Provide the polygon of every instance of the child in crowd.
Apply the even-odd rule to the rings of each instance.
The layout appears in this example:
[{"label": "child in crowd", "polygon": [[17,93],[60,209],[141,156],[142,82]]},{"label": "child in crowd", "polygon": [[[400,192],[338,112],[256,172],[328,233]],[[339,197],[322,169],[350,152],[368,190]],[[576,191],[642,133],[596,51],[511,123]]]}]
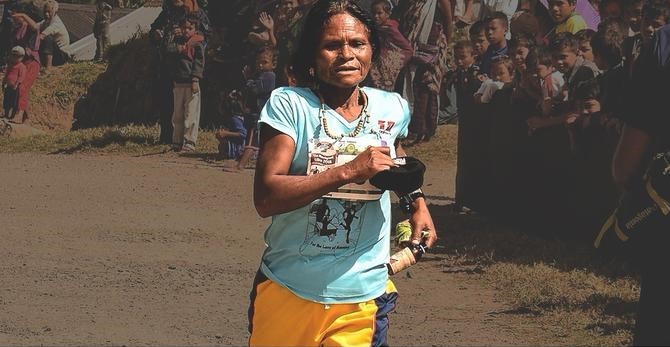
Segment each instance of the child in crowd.
[{"label": "child in crowd", "polygon": [[591,29],[584,29],[577,32],[575,36],[579,44],[579,51],[581,55],[585,60],[593,62],[594,61],[591,45],[591,40],[596,32]]},{"label": "child in crowd", "polygon": [[563,32],[555,36],[550,45],[550,49],[552,53],[555,68],[563,74],[565,84],[561,92],[566,96],[566,100],[554,106],[555,117],[546,119],[542,119],[538,117],[533,117],[528,120],[529,131],[533,132],[538,129],[541,128],[574,123],[579,115],[575,98],[575,92],[580,83],[586,82],[594,79],[598,75],[599,70],[595,64],[586,60],[580,55],[578,42],[574,35],[567,32]]},{"label": "child in crowd", "polygon": [[626,38],[623,44],[624,57],[624,66],[629,75],[632,76],[637,61],[644,47],[648,47],[652,43],[652,38],[655,32],[670,21],[670,7],[665,1],[659,0],[654,0],[646,3],[643,8],[640,31],[637,35]]},{"label": "child in crowd", "polygon": [[565,83],[561,72],[557,71],[553,66],[553,57],[550,51],[545,46],[537,49],[537,63],[535,71],[536,75],[539,80],[542,93],[542,97],[540,101],[540,108],[542,111],[542,116],[546,117],[550,115],[555,104],[565,101],[565,95],[562,95],[561,92]]},{"label": "child in crowd", "polygon": [[5,74],[2,85],[4,90],[4,97],[3,101],[4,113],[4,117],[9,119],[10,122],[17,123],[22,123],[22,115],[20,120],[15,117],[19,115],[17,111],[20,87],[23,82],[26,75],[26,68],[22,61],[26,52],[21,46],[16,46],[12,48],[9,57]]},{"label": "child in crowd", "polygon": [[401,34],[398,28],[400,22],[390,18],[392,9],[392,5],[389,0],[373,0],[371,6],[371,13],[378,30],[380,45],[380,49],[378,59],[378,64],[373,64],[370,70],[370,78],[374,87],[389,91],[393,91],[395,87],[395,83],[401,69],[408,63],[412,56],[413,50],[411,43]]},{"label": "child in crowd", "polygon": [[473,48],[473,52],[475,59],[475,65],[480,66],[481,64],[481,60],[488,49],[489,43],[486,36],[486,25],[485,21],[478,21],[470,26],[469,31],[469,38]]},{"label": "child in crowd", "polygon": [[511,41],[510,45],[509,54],[513,62],[516,72],[514,78],[516,82],[516,91],[513,96],[518,99],[516,102],[521,103],[525,105],[530,104],[534,106],[541,97],[540,85],[535,75],[535,67],[537,63],[536,58],[536,50],[532,39],[523,36],[519,36]]},{"label": "child in crowd", "polygon": [[195,31],[198,26],[198,18],[193,15],[187,15],[180,23],[180,33],[168,47],[170,55],[174,85],[173,91],[174,95],[174,107],[172,122],[174,129],[172,139],[174,148],[179,151],[188,152],[195,151],[198,135],[201,106],[200,81],[202,79],[205,61],[205,55],[203,43],[204,37]]},{"label": "child in crowd", "polygon": [[233,90],[225,96],[223,104],[231,116],[228,129],[221,129],[216,132],[216,137],[219,142],[218,149],[220,159],[232,159],[239,161],[244,149],[244,141],[247,135],[247,131],[245,124],[244,115],[249,114],[245,106],[243,94],[237,90]]},{"label": "child in crowd", "polygon": [[267,46],[272,47],[277,47],[277,41],[275,29],[275,23],[272,17],[266,12],[261,12],[258,17],[255,21],[250,32],[248,33],[247,38],[250,43],[257,47],[263,47]]},{"label": "child in crowd", "polygon": [[110,43],[110,27],[112,16],[112,0],[96,0],[96,14],[93,29],[93,33],[96,40],[96,50],[94,60],[99,61],[103,59],[106,50]]},{"label": "child in crowd", "polygon": [[549,0],[549,7],[550,13],[555,24],[556,25],[552,33],[557,34],[566,32],[574,34],[583,29],[587,29],[587,25],[583,17],[575,12],[576,0]]},{"label": "child in crowd", "polygon": [[255,69],[246,65],[242,72],[246,80],[247,94],[251,97],[255,99],[255,103],[253,113],[259,114],[275,87],[276,80],[276,76],[274,72],[275,65],[274,58],[274,52],[269,48],[263,48],[256,53],[255,60]]},{"label": "child in crowd", "polygon": [[506,34],[508,30],[508,20],[506,15],[501,12],[495,12],[486,20],[486,37],[489,44],[488,48],[483,55],[480,61],[480,68],[481,72],[488,75],[490,72],[491,64],[493,60],[500,56],[508,54],[508,42],[506,38]]},{"label": "child in crowd", "polygon": [[454,209],[458,212],[464,212],[481,209],[482,181],[481,162],[485,161],[483,153],[488,150],[487,142],[488,132],[485,123],[481,121],[480,113],[475,104],[473,96],[481,84],[478,77],[479,69],[475,62],[474,47],[470,41],[459,41],[454,46],[454,54],[456,69],[450,76],[450,80],[455,86],[458,109],[458,159],[456,178],[456,188]]},{"label": "child in crowd", "polygon": [[476,103],[485,104],[490,102],[496,92],[504,87],[505,85],[513,82],[513,77],[515,73],[514,65],[511,59],[505,55],[495,57],[491,63],[490,74],[491,78],[484,81],[478,90],[474,94]]},{"label": "child in crowd", "polygon": [[[623,57],[622,46],[624,38],[627,32],[622,32],[615,30],[609,30],[596,33],[591,41],[595,61],[597,65],[603,72],[596,79],[598,93],[592,98],[583,98],[581,106],[582,114],[593,115],[600,114],[600,124],[604,125],[612,119],[621,119],[621,113],[624,110],[627,99],[625,91],[625,85],[627,80],[627,76],[623,66]],[[584,126],[592,123],[590,117],[585,117]]]}]

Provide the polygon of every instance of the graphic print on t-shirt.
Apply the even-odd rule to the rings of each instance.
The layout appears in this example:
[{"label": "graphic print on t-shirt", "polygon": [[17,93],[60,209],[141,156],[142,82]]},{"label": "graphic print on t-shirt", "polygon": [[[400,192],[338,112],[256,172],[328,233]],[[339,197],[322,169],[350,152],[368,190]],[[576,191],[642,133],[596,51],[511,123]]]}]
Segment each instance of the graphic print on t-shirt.
[{"label": "graphic print on t-shirt", "polygon": [[[327,139],[313,139],[308,142],[309,147],[309,151],[307,175],[313,175],[347,163],[371,146],[375,146],[386,145],[377,134],[367,134],[362,137],[356,138],[351,138],[345,137],[339,140]],[[322,197],[348,200],[363,201],[370,201],[377,200],[381,197],[382,191],[366,181],[362,183],[351,183],[343,185],[333,192],[327,193]]]},{"label": "graphic print on t-shirt", "polygon": [[319,254],[331,254],[335,255],[344,253],[344,251],[355,248],[360,234],[361,213],[365,203],[363,202],[331,199],[322,198],[312,203],[309,208],[308,223],[304,241],[300,248],[300,254],[307,256],[311,256]]}]

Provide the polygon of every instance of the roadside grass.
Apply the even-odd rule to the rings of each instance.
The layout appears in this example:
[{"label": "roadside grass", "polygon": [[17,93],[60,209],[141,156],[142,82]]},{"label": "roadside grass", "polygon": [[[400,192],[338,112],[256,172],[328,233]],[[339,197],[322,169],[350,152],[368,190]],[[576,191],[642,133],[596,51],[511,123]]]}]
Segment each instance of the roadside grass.
[{"label": "roadside grass", "polygon": [[410,146],[405,146],[404,148],[407,154],[415,157],[427,163],[432,161],[449,162],[455,163],[457,155],[457,126],[450,124],[438,126],[436,135],[428,142]]},{"label": "roadside grass", "polygon": [[527,337],[532,345],[622,346],[631,344],[636,305],[639,295],[639,282],[632,272],[629,262],[611,254],[598,253],[588,241],[568,241],[547,237],[536,236],[530,231],[524,231],[495,223],[483,217],[453,215],[448,216],[450,228],[442,268],[444,272],[462,272],[475,273],[497,292],[498,299],[506,303],[507,309],[491,314],[508,315],[519,315],[532,318],[543,329],[536,329],[534,334]]},{"label": "roadside grass", "polygon": [[[100,127],[63,132],[58,132],[18,139],[11,139],[7,137],[0,137],[0,153],[21,153],[30,152],[52,154],[92,153],[97,154],[121,154],[142,155],[154,153],[166,152],[170,150],[170,145],[159,144],[159,126],[145,126],[129,125],[127,126],[120,126]],[[201,154],[215,156],[217,152],[217,141],[214,136],[214,131],[204,130],[200,132],[197,154]]]}]

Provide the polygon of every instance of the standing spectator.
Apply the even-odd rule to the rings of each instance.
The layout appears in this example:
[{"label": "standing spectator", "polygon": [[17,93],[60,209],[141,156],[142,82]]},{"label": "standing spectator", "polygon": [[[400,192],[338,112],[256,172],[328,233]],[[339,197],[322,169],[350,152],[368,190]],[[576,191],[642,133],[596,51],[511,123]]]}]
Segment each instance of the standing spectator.
[{"label": "standing spectator", "polygon": [[508,54],[509,44],[508,40],[506,38],[506,34],[508,30],[508,24],[506,15],[503,13],[497,12],[487,19],[486,24],[486,37],[489,44],[480,61],[480,68],[481,72],[488,75],[490,71],[491,62],[501,56]]},{"label": "standing spectator", "polygon": [[30,91],[33,84],[39,75],[40,67],[40,59],[39,55],[40,41],[40,36],[37,30],[28,25],[28,24],[22,16],[13,16],[14,30],[11,37],[13,46],[19,46],[25,48],[25,53],[23,63],[26,68],[26,75],[23,81],[20,85],[17,112],[15,118],[17,122],[26,122],[28,119],[28,104]]},{"label": "standing spectator", "polygon": [[640,31],[641,23],[642,11],[645,0],[629,0],[626,4],[624,8],[624,18],[625,22],[628,27],[628,31],[627,36],[630,37],[635,36]]},{"label": "standing spectator", "polygon": [[156,69],[154,93],[153,98],[157,104],[160,131],[159,142],[166,144],[172,143],[173,127],[172,128],[173,103],[163,101],[173,99],[173,85],[172,76],[168,62],[166,58],[167,54],[166,49],[169,44],[173,41],[175,29],[177,29],[181,21],[189,14],[194,13],[198,20],[198,31],[204,38],[203,44],[206,45],[211,30],[209,24],[209,20],[204,11],[200,8],[195,0],[166,0],[163,5],[163,10],[151,25],[150,38],[156,47],[155,53]]},{"label": "standing spectator", "polygon": [[553,20],[556,25],[553,31],[554,34],[558,34],[563,32],[567,32],[574,34],[581,30],[589,28],[588,27],[583,17],[575,12],[576,4],[576,0],[549,0],[549,9]]},{"label": "standing spectator", "polygon": [[8,54],[9,49],[13,47],[10,42],[11,38],[10,37],[13,30],[13,20],[12,15],[17,8],[18,10],[19,0],[0,0],[0,5],[3,5],[3,11],[2,20],[0,24],[0,63],[4,63],[5,58]]},{"label": "standing spectator", "polygon": [[452,77],[456,92],[458,109],[458,148],[455,202],[454,208],[456,212],[466,212],[471,209],[482,212],[482,190],[483,186],[481,164],[487,161],[482,159],[483,152],[488,152],[488,139],[489,131],[485,126],[478,107],[474,102],[474,95],[481,83],[478,78],[479,68],[475,63],[474,49],[472,43],[468,41],[458,41],[454,47],[455,64],[457,68]]},{"label": "standing spectator", "polygon": [[94,58],[95,61],[101,61],[104,57],[107,46],[109,46],[110,42],[109,32],[110,28],[112,13],[112,5],[109,0],[96,0],[96,14],[93,29],[93,33],[96,40],[96,50]]},{"label": "standing spectator", "polygon": [[371,5],[371,12],[376,25],[377,25],[380,41],[380,54],[378,58],[378,64],[374,64],[371,69],[370,74],[373,86],[382,89],[389,91],[394,91],[396,80],[402,68],[408,63],[412,56],[413,50],[411,43],[398,31],[399,23],[395,20],[390,18],[392,9],[392,5],[389,0],[374,0]]},{"label": "standing spectator", "polygon": [[483,21],[478,21],[470,26],[469,31],[469,38],[473,48],[473,53],[475,57],[475,63],[477,66],[481,66],[481,60],[488,49],[489,43],[486,37],[486,23]]},{"label": "standing spectator", "polygon": [[198,21],[197,16],[191,15],[183,19],[180,24],[180,34],[176,36],[173,42],[168,48],[170,55],[174,85],[173,93],[174,101],[172,123],[174,130],[172,138],[173,145],[181,151],[188,152],[195,151],[198,135],[201,106],[200,79],[202,79],[205,61],[204,37],[197,33]]},{"label": "standing spectator", "polygon": [[26,51],[21,46],[15,46],[11,51],[7,66],[7,70],[4,78],[2,84],[4,91],[3,105],[4,111],[4,117],[9,119],[12,123],[22,123],[22,116],[20,120],[16,117],[18,113],[17,111],[20,86],[22,84],[26,74],[26,68],[22,61]]},{"label": "standing spectator", "polygon": [[[653,155],[670,150],[670,119],[667,115],[667,88],[670,57],[670,26],[666,25],[657,32],[651,45],[645,47],[639,59],[645,59],[638,64],[639,68],[635,70],[631,84],[636,87],[632,95],[631,108],[635,112],[626,114],[625,125],[613,161],[613,178],[623,192],[635,192],[643,182],[645,170]],[[639,265],[641,276],[641,286],[633,342],[634,346],[670,346],[670,335],[668,331],[667,313],[670,309],[670,282],[667,278],[667,265],[665,247],[670,241],[670,234],[666,232],[670,227],[669,216],[663,216],[639,237],[634,247],[634,256]]]},{"label": "standing spectator", "polygon": [[592,62],[594,61],[594,58],[591,46],[591,40],[594,36],[596,32],[591,29],[583,29],[576,33],[575,36],[579,44],[579,54],[586,60]]},{"label": "standing spectator", "polygon": [[435,134],[439,107],[439,96],[443,78],[448,69],[451,55],[448,51],[447,39],[452,33],[452,8],[449,0],[423,0],[415,1],[403,0],[398,3],[396,12],[400,25],[400,31],[414,46],[414,58],[404,69],[399,80],[402,93],[410,103],[412,112],[410,131],[412,138],[412,143],[427,141]]}]

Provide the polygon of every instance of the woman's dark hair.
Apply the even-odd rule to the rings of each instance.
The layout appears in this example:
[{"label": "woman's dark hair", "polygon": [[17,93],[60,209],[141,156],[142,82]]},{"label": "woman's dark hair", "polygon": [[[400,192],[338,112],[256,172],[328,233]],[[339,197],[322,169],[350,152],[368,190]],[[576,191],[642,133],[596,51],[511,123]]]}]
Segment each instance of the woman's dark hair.
[{"label": "woman's dark hair", "polygon": [[361,22],[368,30],[369,43],[371,43],[373,52],[373,60],[377,58],[379,50],[379,40],[376,27],[369,14],[352,0],[319,0],[313,6],[309,12],[304,22],[295,52],[292,60],[293,70],[297,79],[301,85],[308,85],[312,84],[316,81],[315,77],[310,75],[309,70],[314,67],[315,60],[320,38],[326,25],[332,17],[338,14],[346,13],[352,16]]}]

